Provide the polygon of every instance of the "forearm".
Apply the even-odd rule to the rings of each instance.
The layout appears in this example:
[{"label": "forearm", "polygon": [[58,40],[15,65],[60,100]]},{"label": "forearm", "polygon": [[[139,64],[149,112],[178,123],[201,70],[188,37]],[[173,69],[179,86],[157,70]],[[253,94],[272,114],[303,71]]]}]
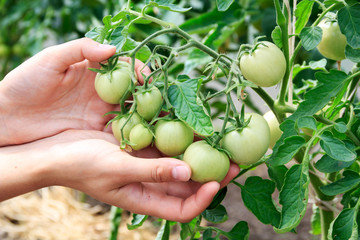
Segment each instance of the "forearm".
[{"label": "forearm", "polygon": [[23,146],[10,146],[0,148],[0,201],[2,201],[19,195],[45,187],[52,185],[51,180],[51,168],[50,161],[48,161],[47,153],[37,151],[37,150],[32,151]]},{"label": "forearm", "polygon": [[12,144],[13,141],[9,130],[10,130],[10,126],[9,125],[12,120],[11,119],[11,107],[8,101],[6,100],[5,95],[6,88],[5,87],[4,82],[0,82],[0,147]]}]

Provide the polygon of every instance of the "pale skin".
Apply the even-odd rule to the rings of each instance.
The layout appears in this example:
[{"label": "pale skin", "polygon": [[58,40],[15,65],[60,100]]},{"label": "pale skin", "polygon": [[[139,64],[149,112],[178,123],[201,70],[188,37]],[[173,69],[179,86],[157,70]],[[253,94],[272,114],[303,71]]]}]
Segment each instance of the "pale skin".
[{"label": "pale skin", "polygon": [[[120,207],[135,213],[150,215],[174,221],[187,222],[205,210],[219,189],[227,184],[240,171],[236,165],[232,164],[226,177],[221,183],[213,182],[201,184],[190,181],[191,170],[187,164],[177,159],[161,157],[155,149],[149,148],[131,155],[119,149],[119,144],[106,127],[108,119],[103,117],[104,113],[114,110],[117,106],[105,103],[98,97],[94,89],[95,73],[88,70],[89,67],[99,67],[98,63],[106,60],[116,52],[114,47],[99,44],[89,39],[84,38],[45,49],[8,74],[0,84],[0,201],[48,186],[61,185],[79,190],[103,202]],[[138,60],[134,66],[141,83],[141,70],[146,75],[151,71]],[[120,60],[130,61],[124,58]]]}]

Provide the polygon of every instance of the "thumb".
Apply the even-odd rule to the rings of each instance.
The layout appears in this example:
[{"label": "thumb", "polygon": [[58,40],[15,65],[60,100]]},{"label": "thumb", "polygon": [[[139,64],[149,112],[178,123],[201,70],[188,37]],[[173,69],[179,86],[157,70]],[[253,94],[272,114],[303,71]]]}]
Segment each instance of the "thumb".
[{"label": "thumb", "polygon": [[126,170],[130,173],[127,179],[130,182],[165,182],[184,181],[188,181],[191,176],[191,168],[184,162],[180,160],[169,158],[163,158],[147,159],[132,157],[130,157],[130,163],[126,165]]},{"label": "thumb", "polygon": [[47,48],[38,55],[42,59],[39,61],[46,61],[47,65],[52,67],[53,70],[60,72],[66,71],[70,65],[80,62],[86,59],[92,62],[100,62],[105,60],[114,55],[116,51],[116,47],[109,45],[101,44],[92,40],[88,38],[83,38],[71,41],[58,45]]}]

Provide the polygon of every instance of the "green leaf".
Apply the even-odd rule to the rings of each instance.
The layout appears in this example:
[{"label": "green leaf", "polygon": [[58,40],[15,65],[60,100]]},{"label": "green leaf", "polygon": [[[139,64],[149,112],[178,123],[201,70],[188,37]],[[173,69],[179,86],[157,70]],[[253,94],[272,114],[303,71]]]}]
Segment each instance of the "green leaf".
[{"label": "green leaf", "polygon": [[223,12],[227,10],[230,7],[234,0],[216,0],[217,7],[219,11]]},{"label": "green leaf", "polygon": [[175,4],[173,4],[174,0],[153,0],[151,1],[146,1],[149,6],[157,7],[163,9],[175,12],[179,12],[181,13],[186,12],[192,9],[190,8],[192,7],[186,8],[182,7]]},{"label": "green leaf", "polygon": [[352,48],[351,46],[347,45],[345,49],[345,54],[346,58],[355,63],[360,63],[360,48],[356,49]]},{"label": "green leaf", "polygon": [[357,211],[359,211],[355,208],[346,208],[348,209],[343,209],[333,222],[331,223],[328,234],[328,239],[331,240],[340,240],[344,239],[349,240],[358,240],[358,226],[356,221],[357,215]]},{"label": "green leaf", "polygon": [[222,205],[220,205],[213,209],[207,209],[204,211],[203,211],[201,215],[208,221],[214,223],[222,223],[226,221],[227,221],[228,217],[227,212],[224,206]]},{"label": "green leaf", "polygon": [[163,224],[158,233],[155,239],[156,240],[169,240],[170,238],[170,221],[166,220],[165,224]]},{"label": "green leaf", "polygon": [[249,228],[247,222],[243,221],[241,221],[237,223],[226,235],[229,239],[230,240],[248,240],[249,236]]},{"label": "green leaf", "polygon": [[280,220],[280,212],[276,208],[272,199],[272,195],[275,190],[275,184],[271,181],[257,176],[247,177],[245,184],[241,188],[241,194],[243,201],[245,205],[262,223],[266,224],[270,224],[275,227],[278,227]]},{"label": "green leaf", "polygon": [[268,167],[268,174],[269,176],[276,184],[277,189],[280,191],[283,185],[284,179],[285,179],[285,175],[288,170],[288,169],[285,165],[275,166],[271,165],[267,165]]},{"label": "green leaf", "polygon": [[188,57],[185,63],[185,67],[184,71],[185,73],[189,73],[192,69],[196,68],[197,66],[206,64],[212,61],[213,58],[202,51],[198,49],[194,49],[188,56]]},{"label": "green leaf", "polygon": [[124,34],[123,36],[123,31],[124,27],[123,26],[119,26],[111,33],[110,38],[110,44],[116,46],[118,52],[119,51],[123,48],[123,47],[127,40],[127,36]]},{"label": "green leaf", "polygon": [[195,218],[193,220],[188,223],[180,223],[181,229],[180,234],[180,238],[181,240],[185,240],[192,236],[192,235],[195,230],[195,228],[198,224],[198,220],[199,219]]},{"label": "green leaf", "polygon": [[132,230],[142,226],[142,225],[148,217],[147,215],[133,214],[133,219],[131,220],[131,224],[127,224],[127,228],[130,230]]},{"label": "green leaf", "polygon": [[283,44],[282,39],[282,35],[281,28],[278,26],[276,26],[272,32],[271,35],[271,37],[274,43],[280,48],[282,48]]},{"label": "green leaf", "polygon": [[290,231],[298,225],[305,214],[307,205],[308,197],[308,186],[309,182],[308,169],[307,164],[296,164],[291,167],[286,174],[284,184],[279,196],[279,201],[282,206],[281,218],[280,225],[278,229],[279,232],[286,232]]},{"label": "green leaf", "polygon": [[352,161],[356,158],[356,154],[352,151],[346,147],[345,143],[340,140],[339,139],[334,137],[332,133],[329,131],[325,131],[320,137],[320,145],[325,152],[332,158],[339,161],[351,162]]},{"label": "green leaf", "polygon": [[303,0],[296,5],[295,13],[296,19],[297,17],[295,24],[295,34],[299,34],[306,25],[311,15],[312,10],[314,2],[315,1],[307,0]]},{"label": "green leaf", "polygon": [[220,189],[213,199],[212,203],[206,208],[209,209],[213,209],[220,205],[220,204],[223,200],[225,197],[227,193],[227,186],[225,187]]},{"label": "green leaf", "polygon": [[327,71],[326,68],[327,61],[325,58],[318,61],[310,61],[308,65],[307,66],[304,62],[302,65],[296,64],[293,69],[293,78],[295,78],[299,72],[303,71],[304,70],[311,69],[316,70],[320,70]]},{"label": "green leaf", "polygon": [[339,132],[340,133],[345,133],[347,130],[347,126],[346,124],[342,122],[339,122],[334,125],[335,130]]},{"label": "green leaf", "polygon": [[323,193],[329,196],[334,196],[339,194],[344,193],[358,186],[360,182],[360,177],[358,173],[348,170],[349,171],[344,171],[343,175],[344,177],[335,182],[329,184],[324,186],[321,186],[320,189]]},{"label": "green leaf", "polygon": [[279,147],[276,155],[273,155],[269,158],[268,163],[273,166],[276,166],[283,165],[291,161],[294,156],[299,150],[301,148],[305,145],[306,142],[304,138],[300,136],[290,136],[284,140],[283,144]]},{"label": "green leaf", "polygon": [[306,116],[304,117],[300,117],[297,121],[297,126],[299,129],[304,128],[310,129],[313,130],[317,130],[316,120],[311,116]]},{"label": "green leaf", "polygon": [[346,37],[348,43],[352,48],[356,49],[360,48],[360,13],[359,15],[360,9],[360,4],[356,4],[351,6],[348,5],[344,7],[338,11],[338,23],[341,31]]},{"label": "green leaf", "polygon": [[103,26],[98,26],[100,27],[95,27],[91,30],[86,33],[85,36],[86,37],[92,39],[97,42],[102,43],[104,42],[105,36],[107,32],[107,29]]},{"label": "green leaf", "polygon": [[[151,55],[151,51],[146,45],[141,48],[140,49],[136,54],[136,58],[140,60],[141,61],[146,62],[146,61]],[[140,43],[128,37],[122,49],[122,51],[128,51],[133,49],[137,47]]]},{"label": "green leaf", "polygon": [[214,134],[214,129],[212,123],[211,118],[206,114],[203,106],[198,104],[197,98],[198,84],[198,79],[188,79],[187,81],[181,82],[176,81],[175,85],[170,86],[168,90],[169,101],[175,109],[175,113],[178,118],[183,121],[187,123],[194,131],[200,135],[204,136],[208,136]]},{"label": "green leaf", "polygon": [[316,47],[320,42],[322,38],[322,29],[318,26],[314,26],[310,27],[306,27],[302,29],[299,36],[302,42],[302,46],[306,49],[304,50],[310,51]]},{"label": "green leaf", "polygon": [[352,165],[352,164],[355,160],[349,162],[339,161],[334,159],[327,155],[324,155],[315,163],[315,167],[321,172],[326,173],[331,173],[339,171]]},{"label": "green leaf", "polygon": [[315,77],[319,82],[317,87],[309,91],[304,95],[305,101],[302,101],[297,109],[288,119],[291,120],[295,120],[300,117],[307,116],[311,116],[315,114],[320,110],[324,108],[330,101],[330,100],[340,92],[347,82],[347,74],[341,71],[331,69],[330,72],[316,72]]},{"label": "green leaf", "polygon": [[314,203],[312,207],[312,213],[313,211],[311,218],[311,229],[310,233],[314,235],[320,235],[322,231],[321,226],[321,222],[320,211],[319,207],[317,207]]}]

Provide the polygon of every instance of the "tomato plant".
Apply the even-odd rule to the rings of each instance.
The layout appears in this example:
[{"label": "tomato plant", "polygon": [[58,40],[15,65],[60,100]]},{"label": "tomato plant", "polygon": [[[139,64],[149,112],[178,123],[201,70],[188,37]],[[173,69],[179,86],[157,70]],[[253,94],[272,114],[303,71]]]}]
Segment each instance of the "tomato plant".
[{"label": "tomato plant", "polygon": [[204,141],[198,141],[191,144],[186,150],[184,154],[183,160],[191,167],[192,173],[191,179],[198,182],[202,183],[210,181],[217,181],[219,182],[223,180],[229,170],[230,162],[228,157],[225,153],[218,150],[210,145]]},{"label": "tomato plant", "polygon": [[[151,70],[151,74],[144,77],[144,85],[134,85],[136,79],[132,79],[123,96],[115,101],[121,106],[113,123],[115,136],[121,141],[120,148],[142,146],[146,136],[146,146],[150,141],[153,129],[155,134],[154,146],[164,154],[186,161],[193,169],[192,179],[199,182],[220,181],[227,172],[229,159],[242,167],[241,172],[230,182],[236,187],[229,194],[224,188],[218,193],[210,207],[189,223],[178,223],[181,239],[218,239],[222,236],[229,239],[247,239],[253,234],[252,229],[245,221],[238,221],[230,231],[225,231],[215,225],[209,226],[202,224],[204,219],[215,224],[224,222],[228,217],[225,204],[221,201],[230,194],[240,194],[242,202],[231,202],[238,208],[247,208],[262,224],[271,225],[274,230],[271,234],[284,233],[287,239],[292,239],[299,224],[307,224],[302,218],[312,215],[312,233],[306,233],[306,238],[337,239],[357,239],[359,234],[360,176],[358,164],[360,140],[359,136],[360,116],[358,89],[360,74],[359,65],[360,37],[359,2],[352,0],[334,0],[270,1],[180,1],[166,1],[151,0],[139,3],[128,2],[120,11],[104,17],[103,24],[89,31],[86,36],[100,42],[116,46],[118,52],[103,64],[103,69],[113,69],[118,58],[126,56],[132,59],[141,59]],[[164,221],[158,239],[168,239],[171,230],[169,221]],[[147,216],[134,215],[134,220],[128,228],[139,228]],[[135,76],[133,60],[129,75]],[[326,55],[327,51],[335,51],[334,56]],[[194,143],[194,135],[203,140]],[[324,44],[330,35],[333,42]],[[329,23],[330,33],[324,25]],[[331,15],[333,20],[325,21]]]},{"label": "tomato plant", "polygon": [[265,119],[261,115],[254,113],[250,114],[245,114],[245,119],[249,121],[248,125],[238,130],[234,130],[226,133],[221,141],[221,146],[230,153],[232,160],[237,163],[241,165],[249,165],[255,163],[263,157],[269,147],[270,141],[270,130],[268,125]]},{"label": "tomato plant", "polygon": [[131,148],[137,151],[149,146],[150,145],[151,145],[153,138],[153,136],[151,132],[147,127],[140,123],[139,123],[132,128],[129,134],[129,141],[134,145],[130,146],[133,147]]},{"label": "tomato plant", "polygon": [[161,152],[166,155],[171,156],[176,156],[182,154],[191,143],[193,142],[194,136],[192,129],[187,126],[181,121],[169,121],[161,120],[156,123],[155,128],[155,145],[159,150]]}]

